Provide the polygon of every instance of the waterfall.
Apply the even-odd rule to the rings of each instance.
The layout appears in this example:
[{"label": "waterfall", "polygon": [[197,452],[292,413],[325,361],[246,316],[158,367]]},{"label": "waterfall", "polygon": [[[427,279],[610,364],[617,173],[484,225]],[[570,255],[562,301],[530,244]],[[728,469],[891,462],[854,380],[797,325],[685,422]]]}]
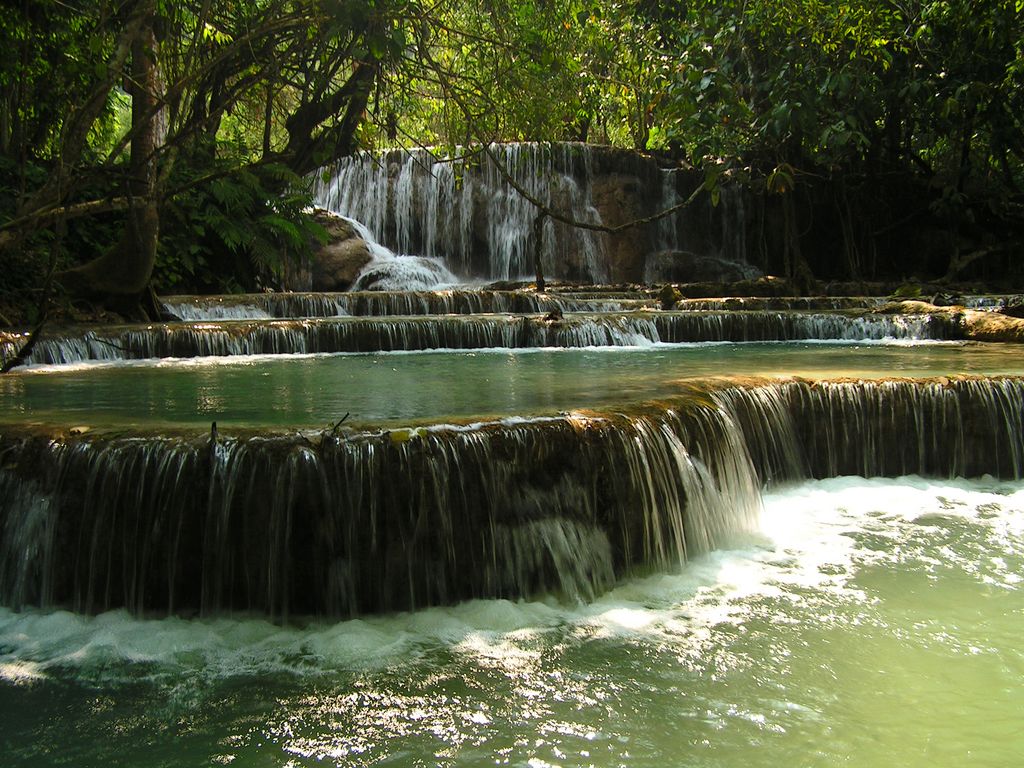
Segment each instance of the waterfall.
[{"label": "waterfall", "polygon": [[165,300],[163,304],[164,310],[180,320],[193,322],[200,321],[232,320],[243,319],[270,319],[275,316],[271,314],[265,309],[254,303],[226,303],[222,301],[200,301],[198,296],[194,301],[171,301]]},{"label": "waterfall", "polygon": [[268,437],[58,437],[6,434],[0,439],[0,602],[6,605],[63,606],[90,613],[114,608],[187,614],[250,610],[278,616],[318,614],[341,615],[412,608],[476,597],[516,597],[545,591],[588,600],[628,572],[671,568],[756,527],[762,485],[789,479],[847,474],[993,475],[1019,479],[1024,471],[1024,378],[908,381],[706,383],[669,400],[624,414],[573,413],[556,417],[337,435],[326,433]]},{"label": "waterfall", "polygon": [[741,445],[724,439],[730,429],[723,414],[711,411],[682,415],[669,412],[627,420],[573,417],[334,438],[230,438],[212,445],[206,440],[124,439],[66,442],[33,439],[5,440],[0,451],[19,466],[0,471],[5,486],[36,482],[31,494],[7,494],[3,508],[3,528],[39,541],[37,548],[6,548],[0,574],[0,598],[6,604],[65,604],[87,613],[122,606],[135,610],[197,611],[256,610],[280,616],[295,612],[339,615],[447,603],[458,599],[560,590],[574,597],[590,597],[611,585],[614,575],[644,565],[669,568],[754,526],[760,502],[754,477]]},{"label": "waterfall", "polygon": [[747,216],[745,196],[745,191],[741,185],[735,184],[725,184],[721,186],[719,206],[721,210],[721,247],[720,256],[725,259],[741,263],[748,263],[746,242],[749,234],[752,230],[752,225]]},{"label": "waterfall", "polygon": [[163,299],[164,309],[184,321],[196,322],[226,320],[354,316],[434,315],[511,313],[524,314],[547,313],[552,311],[571,312],[622,311],[625,305],[632,302],[642,306],[652,306],[654,302],[640,295],[626,300],[587,298],[506,290],[445,289],[426,291],[356,291],[340,293],[270,293],[233,296],[174,296]]},{"label": "waterfall", "polygon": [[[741,184],[723,180],[714,193],[717,197],[713,203],[703,196],[681,210],[659,219],[653,238],[654,250],[644,258],[642,276],[643,283],[654,284],[669,282],[726,282],[754,279],[763,273],[748,260],[747,241],[753,225],[749,219],[749,191]],[[692,173],[676,169],[660,169],[657,211],[664,211],[681,203],[694,188],[695,180]],[[681,195],[680,188],[689,189]]]},{"label": "waterfall", "polygon": [[867,309],[878,310],[891,301],[884,297],[844,296],[840,297],[828,296],[812,296],[810,297],[740,297],[690,298],[679,301],[675,306],[675,310],[734,311],[821,311],[858,310]]},{"label": "waterfall", "polygon": [[684,311],[672,313],[652,313],[660,341],[670,343],[714,341],[750,342],[818,339],[829,340],[932,339],[936,340],[957,338],[957,327],[941,317],[928,315],[909,316],[869,313],[839,314],[757,311],[740,312],[722,311]]},{"label": "waterfall", "polygon": [[445,265],[442,260],[429,255],[409,255],[405,251],[401,255],[380,244],[363,224],[353,219],[347,219],[358,237],[365,242],[371,256],[370,260],[362,269],[353,282],[353,290],[395,291],[428,290],[456,284],[460,281]]},{"label": "waterfall", "polygon": [[[602,223],[590,196],[591,148],[582,144],[490,144],[486,153],[479,148],[461,149],[459,158],[438,157],[429,150],[394,151],[381,155],[363,153],[342,159],[328,172],[329,180],[317,179],[315,191],[317,205],[364,223],[374,239],[402,253],[416,253],[441,259],[452,271],[491,280],[532,278],[534,271],[531,236],[537,208],[508,182],[506,175],[547,207],[584,223]],[[542,264],[547,275],[602,283],[608,276],[605,236],[595,232],[547,221]]]},{"label": "waterfall", "polygon": [[[243,355],[397,351],[454,349],[619,346],[643,346],[655,343],[738,342],[802,340],[956,339],[958,328],[939,317],[886,315],[869,313],[840,314],[763,312],[679,312],[573,313],[553,322],[534,315],[503,314],[390,316],[341,316],[326,318],[176,323],[91,329],[79,335],[49,337],[36,344],[29,361],[34,364],[65,364],[91,360],[119,360]],[[333,305],[338,312],[344,307],[372,311],[378,299],[361,297]],[[410,306],[422,302],[429,308],[444,302],[404,293]],[[14,353],[15,342],[0,342],[0,358]],[[503,300],[492,299],[491,308]],[[380,302],[396,302],[393,296]],[[561,308],[554,300],[550,306]]]},{"label": "waterfall", "polygon": [[[662,251],[676,251],[680,248],[678,236],[678,212],[661,218],[658,223],[658,249]],[[665,210],[670,209],[682,202],[677,189],[677,171],[673,169],[661,169],[660,174],[661,178],[660,201],[660,209]],[[649,282],[648,277],[645,271],[645,281]]]}]

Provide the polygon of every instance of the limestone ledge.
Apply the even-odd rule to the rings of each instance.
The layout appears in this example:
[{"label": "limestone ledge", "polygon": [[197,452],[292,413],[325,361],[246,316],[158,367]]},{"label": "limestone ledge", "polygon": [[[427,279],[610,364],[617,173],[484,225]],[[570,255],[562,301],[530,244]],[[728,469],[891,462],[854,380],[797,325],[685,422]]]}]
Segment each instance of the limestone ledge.
[{"label": "limestone ledge", "polygon": [[962,306],[940,307],[924,301],[914,300],[893,302],[880,311],[890,314],[913,315],[928,315],[943,318],[959,328],[964,340],[987,342],[1024,343],[1024,320],[995,312],[968,309]]}]

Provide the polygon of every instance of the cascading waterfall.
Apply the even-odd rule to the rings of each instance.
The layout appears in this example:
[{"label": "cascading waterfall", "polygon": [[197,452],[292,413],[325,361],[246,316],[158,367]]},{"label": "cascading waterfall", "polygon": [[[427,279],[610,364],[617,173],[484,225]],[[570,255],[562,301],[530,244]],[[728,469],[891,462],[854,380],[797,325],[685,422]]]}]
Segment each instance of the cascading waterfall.
[{"label": "cascading waterfall", "polygon": [[458,283],[458,279],[445,265],[442,260],[429,255],[399,255],[377,242],[371,232],[357,220],[347,219],[357,235],[366,243],[371,259],[362,269],[353,282],[353,290],[397,291],[406,290],[429,290]]},{"label": "cascading waterfall", "polygon": [[721,220],[721,257],[740,263],[747,263],[747,237],[752,228],[747,216],[745,196],[742,186],[734,184],[730,185],[726,184],[721,187],[719,205],[722,211]]},{"label": "cascading waterfall", "polygon": [[[665,343],[781,341],[811,339],[851,340],[876,339],[956,339],[958,328],[936,316],[906,316],[865,313],[844,314],[759,312],[679,312],[574,313],[553,321],[534,315],[485,314],[477,315],[430,315],[395,317],[344,317],[265,321],[223,321],[89,329],[79,335],[45,338],[31,351],[31,364],[63,364],[91,360],[114,360],[241,355],[397,351],[444,349],[635,346]],[[0,342],[0,358],[14,354],[14,340]]]},{"label": "cascading waterfall", "polygon": [[352,352],[409,351],[433,349],[456,349],[620,346],[651,344],[659,334],[650,318],[625,316],[600,318],[578,317],[569,322],[548,322],[537,316],[482,315],[474,316],[420,316],[396,318],[381,317],[293,320],[251,323],[243,321],[165,325],[107,331],[89,331],[80,336],[46,339],[35,346],[29,362],[44,364],[65,364],[90,360],[118,360],[273,354],[298,354]]},{"label": "cascading waterfall", "polygon": [[[651,241],[655,250],[644,260],[642,279],[644,283],[653,284],[692,279],[686,268],[680,268],[677,263],[679,255],[684,252],[688,258],[707,259],[730,265],[734,277],[725,279],[750,279],[760,276],[760,271],[749,263],[747,241],[752,227],[748,218],[748,192],[739,184],[724,183],[717,190],[718,200],[712,205],[703,200],[659,219]],[[660,169],[660,182],[656,210],[661,211],[673,208],[684,200],[688,193],[680,194],[679,187],[694,183],[692,178],[678,169]],[[694,280],[711,279],[695,275]]]},{"label": "cascading waterfall", "polygon": [[658,330],[658,340],[668,343],[715,341],[747,342],[817,339],[826,340],[877,340],[886,338],[909,339],[950,339],[958,337],[956,327],[939,316],[907,316],[870,313],[844,314],[755,311],[745,312],[711,311],[706,312],[685,311],[672,313],[655,313],[651,315]]},{"label": "cascading waterfall", "polygon": [[[251,319],[270,319],[276,316],[270,313],[267,308],[259,306],[256,302],[248,303],[234,302],[226,303],[222,301],[201,301],[199,296],[192,300],[177,300],[173,299],[163,301],[163,309],[175,318],[188,322]],[[331,311],[330,317],[341,313],[335,311]],[[324,316],[318,311],[314,316]],[[301,316],[311,316],[306,314]]]},{"label": "cascading waterfall", "polygon": [[869,309],[880,309],[892,300],[883,297],[852,296],[854,297],[811,296],[809,297],[726,297],[681,299],[675,306],[675,310],[714,311],[827,311]]},{"label": "cascading waterfall", "polygon": [[90,613],[117,607],[178,613],[257,610],[279,617],[297,614],[343,615],[447,603],[471,597],[512,597],[549,591],[587,600],[636,568],[670,568],[756,527],[761,485],[779,480],[840,474],[895,475],[907,474],[1020,477],[1024,474],[1024,378],[807,382],[691,385],[690,394],[626,414],[588,414],[366,433],[265,437],[162,438],[6,436],[0,442],[0,531],[0,601],[7,605],[66,606]]},{"label": "cascading waterfall", "polygon": [[[249,294],[236,297],[176,296],[164,298],[163,303],[167,311],[184,321],[196,321],[353,316],[430,315],[513,313],[522,314],[547,313],[552,311],[569,312],[621,311],[625,302],[619,299],[586,298],[516,291],[458,289],[425,291],[372,291],[333,293],[279,293]],[[636,303],[653,305],[654,301],[639,296],[628,300]]]},{"label": "cascading waterfall", "polygon": [[[677,251],[680,247],[678,235],[678,214],[670,214],[658,220],[658,249],[664,251]],[[661,191],[660,205],[663,211],[674,207],[682,202],[677,189],[677,172],[673,169],[664,169],[660,171],[661,177]],[[644,278],[646,282],[653,282],[645,272]]]},{"label": "cascading waterfall", "polygon": [[[740,444],[729,444],[727,419],[717,411],[679,416],[669,411],[631,419],[565,418],[490,424],[474,428],[436,428],[349,437],[225,439],[221,441],[120,439],[68,442],[31,439],[6,441],[1,452],[30,475],[31,493],[7,495],[2,520],[11,543],[30,535],[39,540],[37,548],[7,548],[0,572],[0,598],[8,605],[64,603],[86,613],[122,606],[135,610],[201,611],[258,610],[280,617],[294,612],[340,614],[409,608],[473,597],[514,596],[555,589],[573,597],[591,597],[610,586],[615,575],[642,565],[669,567],[755,525],[759,499],[753,473]],[[7,489],[21,484],[19,469],[2,470]],[[690,518],[687,506],[701,511]]]},{"label": "cascading waterfall", "polygon": [[[321,207],[362,222],[375,239],[402,253],[416,253],[443,259],[454,272],[495,280],[533,276],[534,270],[531,236],[537,208],[507,182],[506,173],[534,198],[576,220],[592,224],[602,223],[590,197],[591,149],[584,144],[494,144],[485,151],[477,149],[455,159],[437,157],[428,150],[393,151],[383,155],[359,154],[343,159],[332,169],[328,183],[317,178],[316,201]],[[596,282],[608,280],[605,236],[596,232],[547,221],[542,264],[547,275]],[[475,226],[482,217],[484,227]]]},{"label": "cascading waterfall", "polygon": [[1024,382],[1014,378],[966,379],[922,381],[899,380],[804,383],[793,382],[770,386],[721,388],[711,394],[718,405],[733,414],[740,427],[763,482],[848,475],[893,477],[905,475],[978,477],[986,474],[1013,479],[1024,477]]}]

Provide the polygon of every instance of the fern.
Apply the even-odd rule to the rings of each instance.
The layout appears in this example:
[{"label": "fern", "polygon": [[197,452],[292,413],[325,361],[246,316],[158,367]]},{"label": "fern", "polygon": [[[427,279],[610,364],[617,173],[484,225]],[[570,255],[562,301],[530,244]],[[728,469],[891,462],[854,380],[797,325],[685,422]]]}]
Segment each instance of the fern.
[{"label": "fern", "polygon": [[237,147],[221,141],[216,147],[220,174],[202,182],[189,184],[189,176],[201,169],[209,173],[209,158],[201,158],[197,170],[193,172],[186,163],[179,163],[181,177],[178,181],[185,191],[167,204],[156,279],[159,289],[198,291],[264,287],[278,283],[287,261],[301,259],[314,244],[327,242],[327,231],[314,222],[310,213],[311,198],[306,181],[282,165],[230,167],[242,159]]}]

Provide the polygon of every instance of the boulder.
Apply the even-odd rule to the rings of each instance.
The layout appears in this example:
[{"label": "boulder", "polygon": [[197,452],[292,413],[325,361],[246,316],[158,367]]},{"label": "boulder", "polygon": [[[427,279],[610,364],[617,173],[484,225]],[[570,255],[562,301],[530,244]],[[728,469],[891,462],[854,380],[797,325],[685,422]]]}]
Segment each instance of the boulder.
[{"label": "boulder", "polygon": [[1000,313],[1006,316],[1020,319],[1024,317],[1024,296],[1014,295],[1006,298],[1002,306],[999,310]]},{"label": "boulder", "polygon": [[328,232],[328,242],[314,251],[311,261],[311,288],[315,291],[344,291],[349,289],[360,273],[372,258],[368,245],[357,233],[351,222],[341,217],[318,213],[318,221]]},{"label": "boulder", "polygon": [[658,294],[658,298],[661,309],[666,310],[672,310],[683,297],[679,290],[674,286],[670,284],[665,284]]}]

